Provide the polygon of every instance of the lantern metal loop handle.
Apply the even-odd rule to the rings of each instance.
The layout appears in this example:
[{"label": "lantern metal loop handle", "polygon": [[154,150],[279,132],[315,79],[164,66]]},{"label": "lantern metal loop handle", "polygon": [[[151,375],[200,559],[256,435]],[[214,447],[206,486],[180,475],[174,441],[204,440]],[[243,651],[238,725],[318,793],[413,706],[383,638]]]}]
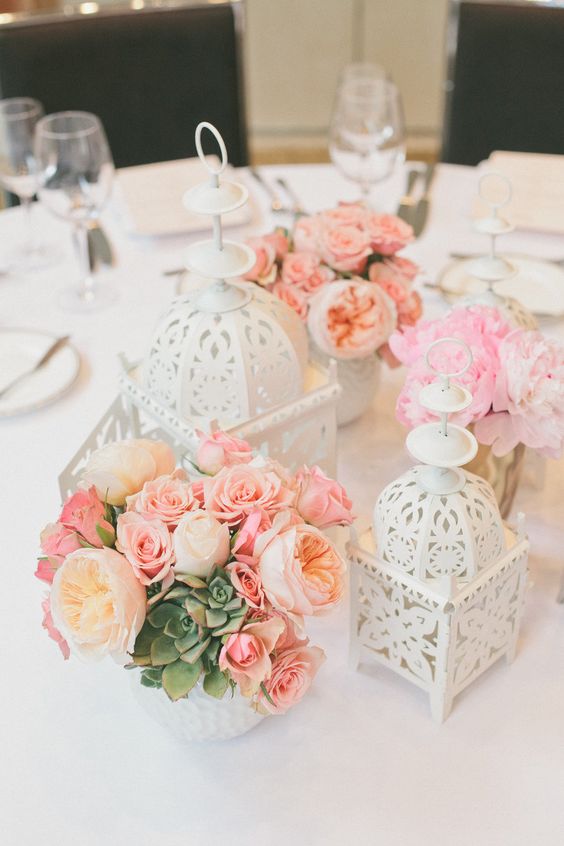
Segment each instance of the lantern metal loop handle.
[{"label": "lantern metal loop handle", "polygon": [[[217,178],[225,169],[227,164],[227,150],[223,139],[217,128],[210,123],[203,121],[198,124],[195,134],[195,140],[197,152],[200,159],[205,167],[212,176]],[[201,137],[203,129],[207,129],[215,138],[219,147],[221,155],[221,161],[220,165],[217,169],[212,166],[206,158],[202,148]]]}]

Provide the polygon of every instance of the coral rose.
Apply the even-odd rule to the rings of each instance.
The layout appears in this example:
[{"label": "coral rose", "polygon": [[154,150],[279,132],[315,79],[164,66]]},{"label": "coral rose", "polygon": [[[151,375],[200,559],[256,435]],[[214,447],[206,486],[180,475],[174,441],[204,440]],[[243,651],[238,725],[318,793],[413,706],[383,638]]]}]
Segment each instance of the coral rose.
[{"label": "coral rose", "polygon": [[53,623],[75,652],[85,659],[98,660],[109,654],[120,663],[126,662],[145,619],[146,607],[146,592],[134,574],[127,560],[115,550],[104,548],[78,550],[68,555],[54,577],[50,598]]},{"label": "coral rose", "polygon": [[63,507],[59,520],[67,529],[75,531],[91,545],[99,548],[104,545],[97,531],[98,525],[103,532],[112,537],[114,536],[114,528],[105,518],[105,506],[98,496],[95,487],[91,486],[88,490],[79,490],[68,498]]},{"label": "coral rose", "polygon": [[224,567],[230,555],[230,536],[228,526],[220,522],[204,510],[198,510],[186,514],[179,523],[173,536],[173,541],[176,558],[175,572],[202,578],[206,578],[215,566]]},{"label": "coral rose", "polygon": [[344,225],[355,226],[362,229],[365,220],[368,213],[366,207],[357,203],[340,203],[337,207],[321,212],[319,215],[320,220],[327,226],[340,226]]},{"label": "coral rose", "polygon": [[39,578],[50,583],[53,578],[55,570],[61,565],[67,555],[81,547],[77,533],[58,522],[48,524],[42,531],[40,537],[40,545],[47,558],[40,561],[35,575]]},{"label": "coral rose", "polygon": [[386,256],[393,255],[414,240],[413,228],[395,215],[370,213],[365,217],[365,231],[373,251]]},{"label": "coral rose", "polygon": [[399,256],[393,255],[385,258],[384,263],[386,266],[398,272],[410,282],[412,282],[419,273],[419,266],[410,260]]},{"label": "coral rose", "polygon": [[323,529],[338,525],[349,525],[354,521],[351,513],[352,503],[347,496],[345,489],[335,480],[328,478],[317,465],[310,468],[305,466],[296,473],[297,490],[296,509],[305,521],[320,529]]},{"label": "coral rose", "polygon": [[221,471],[214,477],[204,481],[205,508],[211,515],[233,527],[237,525],[256,508],[264,510],[268,513],[275,512],[284,506],[293,504],[295,494],[287,488],[278,474],[266,464],[265,469],[248,465],[238,465]]},{"label": "coral rose", "polygon": [[265,548],[260,558],[259,571],[266,596],[273,606],[285,612],[300,615],[309,615],[321,613],[335,606],[343,595],[345,565],[334,547],[320,531],[310,526],[298,525],[276,535]]},{"label": "coral rose", "polygon": [[259,574],[250,565],[236,559],[228,565],[226,569],[228,570],[233,585],[238,595],[242,597],[249,606],[256,609],[263,609],[265,597]]},{"label": "coral rose", "polygon": [[279,619],[274,617],[261,622],[252,622],[245,625],[240,631],[229,636],[222,649],[219,656],[219,666],[222,671],[228,670],[234,681],[239,685],[241,693],[245,696],[252,696],[270,675],[272,665],[270,655],[273,650],[277,640],[284,629],[284,623]]},{"label": "coral rose", "polygon": [[371,252],[369,240],[365,232],[355,226],[347,225],[339,225],[331,227],[327,227],[322,231],[321,246],[321,256],[328,265],[335,270],[345,272],[362,273],[367,263],[367,258]]},{"label": "coral rose", "polygon": [[278,282],[272,287],[272,292],[282,301],[286,303],[289,307],[293,309],[301,320],[305,322],[307,319],[308,309],[307,300],[303,292],[297,288],[283,282]]},{"label": "coral rose", "polygon": [[382,344],[386,342],[396,326],[396,311],[393,303],[380,287],[359,279],[353,279],[332,283],[311,299],[308,320],[308,327],[314,341],[320,349],[328,355],[343,359],[366,357],[376,351]]},{"label": "coral rose", "polygon": [[243,277],[250,281],[255,282],[262,286],[266,286],[274,282],[277,273],[276,260],[276,246],[266,237],[256,237],[247,239],[246,243],[255,251],[255,264]]},{"label": "coral rose", "polygon": [[336,275],[332,269],[320,263],[319,257],[315,253],[307,252],[295,252],[287,255],[282,265],[281,276],[282,282],[298,288],[307,297],[311,296],[331,281],[335,279]]},{"label": "coral rose", "polygon": [[293,240],[294,250],[314,253],[319,255],[319,249],[321,230],[319,219],[315,216],[303,216],[298,219],[294,227],[293,234]]},{"label": "coral rose", "polygon": [[171,529],[174,529],[183,515],[200,507],[199,503],[192,490],[191,483],[187,481],[184,471],[179,470],[170,475],[161,476],[145,483],[142,489],[139,493],[126,497],[127,511],[133,511],[141,515],[146,519],[159,519]]},{"label": "coral rose", "polygon": [[168,445],[163,442],[146,439],[136,439],[111,443],[95,451],[90,457],[82,476],[84,483],[95,486],[99,497],[113,505],[121,506],[125,503],[126,497],[141,490],[145,482],[173,472],[175,465],[174,454]]},{"label": "coral rose", "polygon": [[258,701],[260,709],[272,714],[282,714],[286,712],[302,698],[309,688],[318,670],[325,659],[325,653],[318,647],[301,646],[297,648],[288,650],[278,655],[273,663],[269,679],[265,683],[267,697],[261,689],[258,696]]},{"label": "coral rose", "polygon": [[217,431],[209,434],[199,432],[200,442],[196,454],[196,463],[201,472],[210,475],[215,475],[224,467],[236,464],[247,463],[252,460],[252,448],[247,442],[221,431]]},{"label": "coral rose", "polygon": [[174,553],[171,535],[165,523],[158,519],[147,519],[142,515],[135,512],[126,512],[118,516],[116,548],[123,553],[131,565],[136,576],[144,586],[164,579],[169,572],[174,559]]}]

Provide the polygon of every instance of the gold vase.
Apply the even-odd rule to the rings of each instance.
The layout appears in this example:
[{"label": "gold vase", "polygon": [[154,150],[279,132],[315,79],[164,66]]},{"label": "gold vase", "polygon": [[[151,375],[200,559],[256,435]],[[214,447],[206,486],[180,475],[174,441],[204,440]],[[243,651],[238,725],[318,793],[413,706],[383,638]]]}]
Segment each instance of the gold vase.
[{"label": "gold vase", "polygon": [[507,518],[511,510],[520,480],[525,456],[525,446],[520,442],[515,448],[505,455],[500,457],[494,455],[490,446],[478,444],[478,451],[476,457],[463,468],[487,480],[493,488],[503,520]]}]

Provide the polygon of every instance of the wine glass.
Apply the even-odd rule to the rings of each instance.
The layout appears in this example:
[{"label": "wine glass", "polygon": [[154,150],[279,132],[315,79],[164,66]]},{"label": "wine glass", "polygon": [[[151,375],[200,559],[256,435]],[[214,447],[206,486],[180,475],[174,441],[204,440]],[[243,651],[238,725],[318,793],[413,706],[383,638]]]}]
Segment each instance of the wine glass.
[{"label": "wine glass", "polygon": [[39,121],[36,128],[35,147],[39,181],[39,195],[42,202],[54,215],[71,223],[73,227],[74,242],[82,277],[78,285],[61,293],[60,302],[64,308],[74,311],[90,311],[104,307],[115,299],[115,293],[101,286],[95,281],[91,272],[88,251],[88,224],[100,214],[110,195],[114,171],[112,157],[102,124],[96,116],[87,112],[67,111],[46,116]]},{"label": "wine glass", "polygon": [[6,257],[7,267],[26,271],[37,269],[46,265],[55,257],[56,251],[38,243],[34,229],[32,216],[33,198],[37,191],[37,171],[33,148],[35,127],[44,114],[42,105],[35,99],[24,97],[0,99],[0,185],[6,190],[16,195],[20,201],[24,218],[24,234],[22,243],[10,252]]},{"label": "wine glass", "polygon": [[353,62],[344,66],[341,72],[339,80],[339,85],[343,85],[350,82],[380,80],[385,80],[390,78],[388,73],[383,66],[375,63],[367,62]]},{"label": "wine glass", "polygon": [[397,164],[405,159],[405,132],[401,95],[396,85],[388,79],[359,79],[344,82],[337,94],[330,127],[329,148],[332,161],[346,177],[359,184],[364,202],[368,202],[373,185],[389,177]]}]

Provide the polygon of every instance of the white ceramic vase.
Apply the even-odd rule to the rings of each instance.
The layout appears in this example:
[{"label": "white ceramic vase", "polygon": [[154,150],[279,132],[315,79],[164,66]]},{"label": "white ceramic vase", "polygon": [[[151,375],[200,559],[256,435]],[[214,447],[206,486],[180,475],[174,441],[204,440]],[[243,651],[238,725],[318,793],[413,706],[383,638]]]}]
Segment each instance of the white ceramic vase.
[{"label": "white ceramic vase", "polygon": [[150,688],[141,685],[139,675],[131,671],[131,686],[135,697],[144,710],[156,721],[173,734],[176,739],[187,742],[198,741],[218,741],[230,739],[246,733],[265,718],[253,709],[249,700],[241,695],[237,689],[233,697],[228,690],[223,699],[217,700],[204,692],[201,681],[194,687],[187,698],[174,702],[169,699],[163,690]]},{"label": "white ceramic vase", "polygon": [[[337,359],[337,376],[342,392],[337,404],[336,414],[338,426],[343,426],[359,418],[372,404],[379,383],[381,360],[374,354],[364,358],[352,359]],[[330,360],[328,356],[315,347],[310,341],[312,356],[317,361],[326,366]]]}]

